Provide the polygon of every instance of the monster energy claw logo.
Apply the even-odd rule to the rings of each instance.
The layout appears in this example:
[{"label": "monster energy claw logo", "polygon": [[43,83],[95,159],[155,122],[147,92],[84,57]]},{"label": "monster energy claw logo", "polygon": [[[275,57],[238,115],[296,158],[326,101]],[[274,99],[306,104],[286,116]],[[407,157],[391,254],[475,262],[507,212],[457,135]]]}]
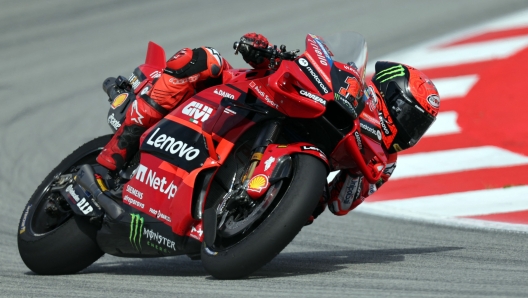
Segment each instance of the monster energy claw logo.
[{"label": "monster energy claw logo", "polygon": [[405,70],[403,66],[402,65],[398,65],[383,70],[379,72],[376,76],[376,80],[381,80],[380,83],[382,83],[392,79],[396,77],[405,76]]},{"label": "monster energy claw logo", "polygon": [[144,218],[142,217],[138,214],[131,214],[130,234],[129,238],[130,242],[134,247],[137,251],[141,252],[141,241],[142,233],[144,222]]}]

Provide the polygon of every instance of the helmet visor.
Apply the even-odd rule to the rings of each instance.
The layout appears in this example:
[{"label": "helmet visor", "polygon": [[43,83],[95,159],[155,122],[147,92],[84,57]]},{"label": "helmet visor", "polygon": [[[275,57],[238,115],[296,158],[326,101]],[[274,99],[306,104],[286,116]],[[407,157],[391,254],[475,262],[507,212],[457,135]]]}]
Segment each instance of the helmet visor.
[{"label": "helmet visor", "polygon": [[411,147],[415,145],[425,133],[435,120],[435,117],[428,113],[415,102],[405,96],[402,92],[398,90],[400,92],[394,92],[389,100],[390,113],[398,129],[399,140],[407,143],[405,144],[401,144],[402,147]]}]

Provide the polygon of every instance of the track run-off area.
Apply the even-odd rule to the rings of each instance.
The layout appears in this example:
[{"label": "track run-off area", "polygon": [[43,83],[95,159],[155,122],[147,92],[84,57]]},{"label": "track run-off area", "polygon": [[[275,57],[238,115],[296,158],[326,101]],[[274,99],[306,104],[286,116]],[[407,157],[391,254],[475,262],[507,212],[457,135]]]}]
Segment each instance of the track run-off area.
[{"label": "track run-off area", "polygon": [[398,160],[398,168],[391,180],[360,209],[369,212],[389,214],[452,224],[466,225],[528,232],[528,131],[523,109],[528,106],[525,95],[526,80],[528,76],[525,68],[528,64],[528,9],[404,51],[388,55],[380,59],[406,63],[424,71],[437,86],[441,97],[441,110],[435,123],[417,146],[401,154]]}]

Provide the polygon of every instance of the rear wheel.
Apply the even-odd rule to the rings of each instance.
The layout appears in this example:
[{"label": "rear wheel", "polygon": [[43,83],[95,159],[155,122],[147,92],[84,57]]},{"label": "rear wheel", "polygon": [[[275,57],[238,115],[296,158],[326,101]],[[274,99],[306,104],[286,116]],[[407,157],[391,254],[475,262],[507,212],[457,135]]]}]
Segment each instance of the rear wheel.
[{"label": "rear wheel", "polygon": [[107,135],[95,139],[81,146],[61,162],[43,181],[34,193],[25,208],[19,224],[18,245],[20,256],[28,268],[36,273],[50,275],[75,273],[85,268],[100,258],[103,254],[96,242],[97,227],[89,223],[87,218],[74,216],[68,204],[60,193],[51,191],[51,187],[57,180],[60,175],[76,172],[79,165],[86,164],[94,164],[97,156],[113,135]]},{"label": "rear wheel", "polygon": [[[201,253],[202,264],[210,274],[219,279],[233,279],[245,277],[269,262],[287,246],[300,231],[315,208],[321,196],[326,180],[326,168],[322,161],[310,155],[299,154],[292,156],[292,171],[289,178],[277,183],[283,183],[277,188],[271,187],[266,195],[273,195],[272,200],[268,201],[269,206],[260,216],[257,220],[251,219],[251,223],[241,232],[228,233],[224,230],[217,231],[214,243],[204,242]],[[246,209],[242,212],[232,211],[230,216],[234,228],[242,224],[247,224],[250,216],[257,214]],[[209,218],[204,215],[204,239],[208,239],[208,227],[215,226],[214,222],[212,226]],[[255,208],[262,208],[261,204],[257,203]]]}]

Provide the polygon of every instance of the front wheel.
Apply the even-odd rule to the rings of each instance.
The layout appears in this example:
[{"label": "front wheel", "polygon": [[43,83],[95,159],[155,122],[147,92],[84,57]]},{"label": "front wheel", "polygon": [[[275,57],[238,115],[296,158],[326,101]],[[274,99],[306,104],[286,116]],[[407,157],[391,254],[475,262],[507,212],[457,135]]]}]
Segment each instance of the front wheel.
[{"label": "front wheel", "polygon": [[81,146],[61,162],[43,181],[31,197],[25,208],[20,221],[18,236],[18,247],[21,258],[29,269],[38,274],[50,275],[75,273],[85,268],[100,258],[103,254],[96,242],[97,227],[89,223],[87,218],[74,216],[68,204],[59,192],[52,191],[51,187],[55,182],[57,177],[64,174],[75,173],[79,165],[86,164],[94,164],[97,156],[102,149],[111,139],[112,135],[107,135],[95,139]]},{"label": "front wheel", "polygon": [[[310,155],[299,154],[293,156],[293,171],[290,179],[283,184],[284,190],[279,191],[268,211],[245,232],[241,235],[227,238],[218,233],[214,243],[203,243],[201,253],[202,263],[207,272],[218,279],[235,279],[245,277],[263,266],[270,261],[286,247],[300,231],[315,208],[321,196],[326,181],[327,171],[323,162]],[[209,227],[208,218],[204,217],[204,228]],[[208,232],[207,228],[204,231],[206,240]]]}]

